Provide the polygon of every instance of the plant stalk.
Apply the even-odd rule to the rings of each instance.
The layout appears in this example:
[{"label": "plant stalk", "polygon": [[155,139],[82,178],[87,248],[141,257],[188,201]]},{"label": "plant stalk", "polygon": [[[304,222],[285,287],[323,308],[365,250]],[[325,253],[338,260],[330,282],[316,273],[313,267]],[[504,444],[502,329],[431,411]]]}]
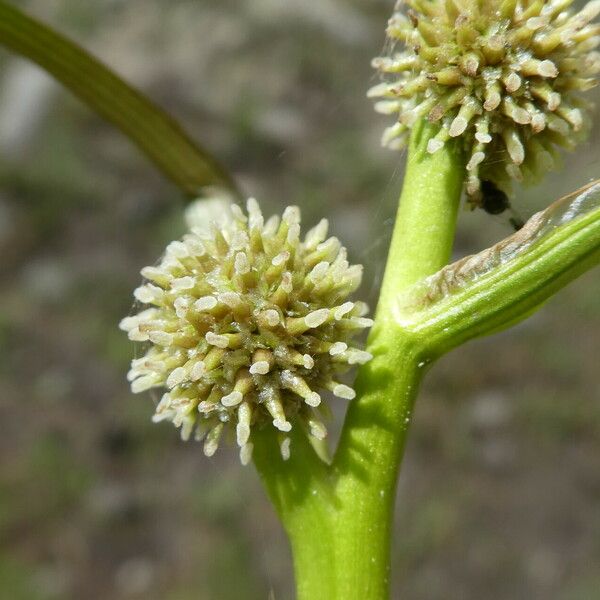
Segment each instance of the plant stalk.
[{"label": "plant stalk", "polygon": [[357,398],[350,406],[333,466],[337,475],[336,496],[340,504],[336,520],[336,566],[338,570],[338,598],[348,600],[361,599],[384,600],[389,597],[390,575],[390,549],[396,486],[414,405],[425,367],[419,340],[402,330],[395,318],[396,300],[399,292],[446,265],[451,257],[464,174],[463,154],[450,142],[432,156],[427,151],[427,142],[438,130],[424,122],[413,130],[409,147],[407,167],[374,325],[368,340],[368,349],[375,357],[360,369],[356,385]]},{"label": "plant stalk", "polygon": [[334,502],[331,474],[327,464],[318,457],[304,432],[293,428],[288,435],[291,439],[291,451],[289,460],[284,462],[280,453],[278,434],[268,429],[253,434],[254,451],[253,459],[263,482],[288,535],[292,551],[297,589],[297,598],[302,600],[325,598],[332,600],[338,597],[335,591],[335,570],[332,566],[335,558],[335,546],[337,539],[333,528]]},{"label": "plant stalk", "polygon": [[[265,451],[264,440],[259,441],[256,464],[289,536],[293,553],[299,600],[384,600],[389,597],[391,532],[396,485],[413,406],[423,374],[420,341],[403,330],[394,319],[395,300],[398,292],[447,264],[451,253],[464,174],[464,163],[461,155],[450,142],[433,156],[426,152],[427,141],[437,132],[433,126],[423,123],[412,134],[403,189],[374,326],[368,340],[368,349],[375,357],[360,370],[356,385],[357,399],[350,405],[337,452],[332,464],[315,470],[312,450],[306,442],[299,462],[292,457],[288,465],[272,465],[277,447],[272,441],[270,453]],[[317,489],[317,494],[298,492]]]}]

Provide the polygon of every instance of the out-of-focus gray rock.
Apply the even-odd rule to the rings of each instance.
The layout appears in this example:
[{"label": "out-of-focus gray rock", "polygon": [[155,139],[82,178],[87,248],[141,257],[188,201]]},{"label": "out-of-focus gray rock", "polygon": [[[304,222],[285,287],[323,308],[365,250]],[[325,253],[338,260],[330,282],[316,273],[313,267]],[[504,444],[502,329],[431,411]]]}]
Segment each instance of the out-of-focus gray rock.
[{"label": "out-of-focus gray rock", "polygon": [[5,159],[18,159],[35,140],[38,131],[43,122],[51,103],[52,97],[57,88],[52,79],[43,71],[36,66],[26,61],[19,59],[13,59],[4,74],[0,90],[0,151]]}]

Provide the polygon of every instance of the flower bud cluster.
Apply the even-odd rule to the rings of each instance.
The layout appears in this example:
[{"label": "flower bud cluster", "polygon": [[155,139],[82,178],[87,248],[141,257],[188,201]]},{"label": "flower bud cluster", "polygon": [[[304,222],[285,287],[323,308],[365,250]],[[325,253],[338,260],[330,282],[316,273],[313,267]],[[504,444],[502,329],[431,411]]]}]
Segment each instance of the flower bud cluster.
[{"label": "flower bud cluster", "polygon": [[595,50],[600,43],[600,25],[592,22],[600,13],[600,0],[590,1],[578,13],[571,9],[575,0],[406,0],[400,2],[387,27],[388,51],[385,56],[374,59],[373,64],[383,76],[383,82],[370,90],[369,95],[378,99],[376,110],[385,114],[398,114],[398,121],[384,132],[383,143],[393,148],[402,148],[406,143],[408,132],[422,117],[440,125],[439,132],[429,143],[428,151],[435,154],[450,138],[461,138],[467,155],[466,193],[474,206],[481,202],[481,181],[488,180],[509,193],[512,180],[534,182],[545,172],[555,167],[558,159],[557,147],[572,149],[589,125],[588,104],[579,95],[597,84],[596,76],[600,70],[600,54]]},{"label": "flower bud cluster", "polygon": [[166,388],[154,414],[154,422],[169,420],[181,429],[182,438],[204,439],[204,453],[213,456],[224,434],[236,438],[244,465],[251,459],[253,429],[272,425],[279,431],[282,457],[287,458],[291,449],[287,434],[293,425],[303,428],[310,436],[322,440],[326,434],[322,390],[351,401],[355,390],[339,381],[339,376],[353,365],[367,362],[372,356],[352,343],[355,337],[371,324],[365,303],[347,300],[361,283],[362,266],[348,264],[346,251],[336,237],[327,238],[328,222],[323,220],[300,239],[300,209],[288,206],[281,218],[274,216],[265,221],[255,199],[248,200],[247,215],[236,205],[230,205],[228,218],[207,228],[194,229],[181,240],[171,243],[159,265],[142,269],[146,282],[134,292],[136,300],[148,307],[120,323],[132,341],[147,343],[146,355],[134,360],[128,376],[134,393],[154,388]]}]

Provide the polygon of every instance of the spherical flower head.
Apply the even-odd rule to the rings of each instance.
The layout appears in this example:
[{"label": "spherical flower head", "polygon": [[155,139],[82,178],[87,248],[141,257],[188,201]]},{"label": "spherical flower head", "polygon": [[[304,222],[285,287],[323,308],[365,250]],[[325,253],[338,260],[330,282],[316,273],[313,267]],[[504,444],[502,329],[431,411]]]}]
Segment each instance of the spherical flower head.
[{"label": "spherical flower head", "polygon": [[323,220],[300,239],[300,213],[297,207],[288,207],[281,216],[265,220],[255,200],[249,199],[247,216],[237,205],[230,205],[227,218],[209,228],[196,229],[168,246],[160,264],[141,270],[147,282],[135,290],[134,297],[148,308],[120,322],[131,340],[148,344],[145,356],[134,360],[128,376],[134,393],[154,388],[166,388],[154,414],[154,421],[169,420],[179,427],[185,440],[195,431],[195,438],[204,440],[204,454],[213,456],[224,433],[236,438],[243,464],[251,458],[253,430],[272,425],[279,431],[282,457],[289,457],[290,441],[285,435],[293,427],[300,427],[317,440],[325,438],[323,389],[349,401],[355,395],[353,389],[339,381],[339,376],[353,365],[366,362],[372,356],[352,343],[355,337],[373,322],[365,317],[366,304],[347,300],[361,283],[362,266],[348,264],[346,251],[336,237],[327,238],[328,222]]},{"label": "spherical flower head", "polygon": [[571,10],[572,0],[407,0],[399,3],[387,29],[389,53],[374,60],[374,65],[383,75],[384,82],[369,91],[371,97],[382,98],[375,106],[379,112],[399,115],[399,121],[384,133],[383,144],[398,149],[405,145],[408,132],[422,117],[440,125],[439,133],[429,141],[428,152],[435,153],[451,138],[460,138],[467,154],[466,192],[473,205],[481,203],[481,181],[490,181],[509,194],[512,180],[532,183],[554,166],[558,158],[556,147],[572,148],[589,124],[589,104],[579,95],[595,85],[600,66],[600,54],[594,50],[600,42],[600,25],[592,23],[600,12],[600,0],[589,2],[578,14]]}]

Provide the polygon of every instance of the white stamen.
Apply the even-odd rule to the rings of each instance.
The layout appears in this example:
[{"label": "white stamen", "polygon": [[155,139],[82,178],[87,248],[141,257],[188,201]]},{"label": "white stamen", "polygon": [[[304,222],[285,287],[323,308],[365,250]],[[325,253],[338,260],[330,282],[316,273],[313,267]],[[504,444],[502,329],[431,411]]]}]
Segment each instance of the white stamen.
[{"label": "white stamen", "polygon": [[250,265],[247,256],[244,252],[239,252],[235,257],[234,266],[235,272],[241,275],[248,273],[250,270]]},{"label": "white stamen", "polygon": [[247,219],[242,210],[240,206],[236,204],[232,204],[229,208],[234,218],[235,219],[244,223],[248,220]]},{"label": "white stamen", "polygon": [[204,296],[196,300],[194,304],[194,308],[198,311],[210,310],[216,307],[218,303],[217,299],[212,296]]},{"label": "white stamen", "polygon": [[558,69],[554,63],[550,60],[547,59],[540,62],[537,69],[539,76],[545,77],[554,78],[558,76]]},{"label": "white stamen", "polygon": [[133,393],[140,393],[145,391],[153,387],[155,387],[159,384],[155,375],[147,375],[137,379],[133,381],[131,385],[131,389]]},{"label": "white stamen", "polygon": [[348,386],[343,384],[337,384],[333,390],[333,394],[338,397],[344,399],[351,400],[355,398],[356,394],[354,390]]},{"label": "white stamen", "polygon": [[265,320],[269,326],[274,327],[278,325],[280,321],[279,314],[275,309],[269,309],[264,312],[264,316]]},{"label": "white stamen", "polygon": [[289,460],[290,456],[290,446],[291,440],[288,436],[281,441],[280,445],[280,449],[281,455],[284,461],[285,461]]},{"label": "white stamen", "polygon": [[194,427],[196,421],[194,415],[186,415],[183,419],[181,426],[181,430],[180,434],[182,441],[188,441],[190,437]]},{"label": "white stamen", "polygon": [[373,319],[362,317],[354,317],[352,320],[353,323],[359,327],[366,328],[372,327],[374,323]]},{"label": "white stamen", "polygon": [[151,284],[146,284],[139,287],[134,290],[134,297],[139,301],[146,304],[154,302],[160,302],[164,295],[164,291],[160,288]]},{"label": "white stamen", "polygon": [[273,421],[273,425],[279,430],[283,432],[287,432],[291,431],[292,426],[290,425],[292,424],[287,421],[282,419],[274,419]]},{"label": "white stamen", "polygon": [[[450,127],[449,132],[450,137],[456,137],[462,135],[466,129],[468,125],[468,121],[463,117],[457,116],[453,121]],[[430,140],[431,142],[435,140]]]},{"label": "white stamen", "polygon": [[218,300],[222,303],[231,308],[235,308],[239,305],[240,301],[240,296],[235,292],[226,292],[218,294]]},{"label": "white stamen", "polygon": [[331,347],[329,350],[329,355],[333,356],[341,354],[347,350],[348,346],[346,343],[342,342],[335,342]]},{"label": "white stamen", "polygon": [[549,96],[547,101],[548,105],[548,109],[551,111],[555,111],[560,106],[562,99],[560,94],[556,92],[552,92]]},{"label": "white stamen", "polygon": [[520,76],[513,72],[507,77],[506,82],[506,88],[508,92],[513,93],[519,89],[521,85],[522,81]]},{"label": "white stamen", "polygon": [[282,220],[290,225],[294,225],[299,224],[301,219],[300,210],[297,206],[289,206],[284,209],[284,211],[282,216]]},{"label": "white stamen", "polygon": [[355,364],[364,364],[369,361],[373,358],[372,354],[368,352],[360,350],[354,350],[348,354],[348,364],[352,365]]},{"label": "white stamen", "polygon": [[318,327],[323,324],[328,320],[330,314],[330,310],[325,308],[316,310],[308,314],[304,317],[304,321],[306,325],[310,328],[314,328]]},{"label": "white stamen", "polygon": [[203,257],[206,253],[206,249],[202,243],[195,235],[191,234],[184,237],[184,242],[189,251],[190,255],[197,257]]},{"label": "white stamen", "polygon": [[180,278],[174,279],[172,280],[171,285],[172,289],[177,291],[191,289],[195,287],[195,281],[193,277],[189,276],[185,276]]},{"label": "white stamen", "polygon": [[287,235],[286,240],[289,245],[295,244],[299,238],[300,232],[300,225],[296,223],[291,225],[290,226]]},{"label": "white stamen", "polygon": [[249,372],[252,374],[259,374],[263,375],[268,373],[270,369],[270,364],[266,361],[257,361],[250,366]]},{"label": "white stamen", "polygon": [[237,442],[240,447],[244,446],[248,441],[250,436],[251,410],[249,403],[245,402],[240,405],[237,412],[238,422],[236,429]]},{"label": "white stamen", "polygon": [[216,334],[213,332],[208,332],[205,336],[206,341],[210,344],[220,348],[228,348],[228,338],[223,335]]},{"label": "white stamen", "polygon": [[381,114],[390,115],[400,110],[401,106],[399,102],[391,100],[383,100],[375,103],[374,108],[375,111]]},{"label": "white stamen", "polygon": [[322,219],[317,225],[307,232],[305,239],[305,245],[308,249],[312,249],[316,247],[319,243],[323,241],[326,237],[328,229],[328,223],[327,219]]},{"label": "white stamen", "polygon": [[236,435],[238,446],[242,447],[246,444],[250,436],[251,431],[249,426],[246,424],[238,423],[236,427]]},{"label": "white stamen", "polygon": [[391,87],[389,83],[384,82],[371,87],[367,92],[367,97],[370,98],[380,97],[388,95]]},{"label": "white stamen", "polygon": [[335,310],[334,315],[335,320],[341,320],[343,317],[354,309],[355,305],[353,302],[346,302],[340,306]]},{"label": "white stamen", "polygon": [[168,377],[166,381],[167,387],[173,388],[181,383],[185,380],[186,376],[186,370],[182,367],[178,367],[171,372]]},{"label": "white stamen", "polygon": [[530,114],[524,109],[520,107],[515,107],[512,113],[512,118],[516,123],[525,125],[530,123],[532,118]]},{"label": "white stamen", "polygon": [[326,261],[321,261],[315,266],[309,274],[309,278],[314,282],[318,281],[324,277],[329,269],[330,263]]},{"label": "white stamen", "polygon": [[198,404],[198,412],[206,414],[210,413],[216,410],[216,405],[211,402],[203,401]]},{"label": "white stamen", "polygon": [[427,146],[427,149],[428,153],[433,154],[439,150],[444,146],[444,142],[440,140],[433,139],[429,139]]},{"label": "white stamen", "polygon": [[474,153],[466,167],[467,170],[472,170],[476,168],[485,158],[485,154],[482,152],[477,152],[475,153]]},{"label": "white stamen", "polygon": [[247,234],[243,231],[235,231],[230,241],[230,247],[234,250],[243,250],[248,244],[248,238]]},{"label": "white stamen", "polygon": [[281,287],[283,291],[287,293],[291,293],[293,289],[293,281],[291,273],[287,272],[283,272],[281,282]]},{"label": "white stamen", "polygon": [[206,371],[206,367],[204,361],[199,361],[195,363],[190,372],[190,377],[192,381],[198,381],[203,376]]},{"label": "white stamen", "polygon": [[319,406],[321,402],[321,398],[319,394],[315,392],[310,392],[304,400],[306,404],[310,406],[315,407]]},{"label": "white stamen", "polygon": [[243,466],[245,466],[249,464],[251,460],[253,451],[253,443],[247,443],[241,447],[240,452],[240,461]]},{"label": "white stamen", "polygon": [[527,28],[533,31],[539,29],[548,25],[549,21],[548,17],[540,16],[536,17],[532,17],[527,20],[526,24]]},{"label": "white stamen", "polygon": [[236,406],[242,402],[243,398],[242,392],[237,391],[232,391],[231,393],[221,398],[221,402],[223,406],[230,407]]},{"label": "white stamen", "polygon": [[153,331],[148,334],[149,340],[154,343],[161,346],[170,346],[174,340],[174,336],[169,333],[161,331]]},{"label": "white stamen", "polygon": [[206,457],[212,457],[216,452],[218,448],[219,442],[219,438],[215,439],[207,437],[204,444],[203,451]]},{"label": "white stamen", "polygon": [[188,309],[189,309],[190,299],[186,297],[177,297],[174,302],[174,306],[175,312],[178,317],[182,319],[186,316]]},{"label": "white stamen", "polygon": [[273,266],[279,266],[283,265],[288,261],[290,257],[290,253],[287,251],[285,251],[280,253],[273,258],[271,262]]},{"label": "white stamen", "polygon": [[128,331],[139,326],[139,324],[147,320],[151,320],[156,314],[156,309],[151,308],[145,310],[141,312],[136,315],[129,316],[122,319],[119,324],[119,328],[124,331]]},{"label": "white stamen", "polygon": [[317,439],[322,440],[327,436],[327,431],[323,423],[315,420],[310,420],[309,422],[310,434]]},{"label": "white stamen", "polygon": [[546,119],[544,114],[539,113],[532,116],[531,126],[533,131],[537,133],[545,129],[546,125]]},{"label": "white stamen", "polygon": [[139,342],[148,341],[149,337],[147,332],[141,332],[138,326],[128,331],[128,339],[135,342]]},{"label": "white stamen", "polygon": [[156,267],[148,266],[150,267],[145,267],[141,269],[141,275],[146,279],[153,281],[157,279],[166,278],[164,277],[170,278],[169,273],[161,269]]},{"label": "white stamen", "polygon": [[278,228],[279,224],[279,217],[276,215],[272,215],[265,223],[263,229],[263,237],[268,238],[272,237],[276,232]]},{"label": "white stamen", "polygon": [[188,250],[184,243],[177,241],[173,241],[168,245],[166,249],[166,253],[174,257],[179,259],[181,258],[185,258],[189,256]]}]

